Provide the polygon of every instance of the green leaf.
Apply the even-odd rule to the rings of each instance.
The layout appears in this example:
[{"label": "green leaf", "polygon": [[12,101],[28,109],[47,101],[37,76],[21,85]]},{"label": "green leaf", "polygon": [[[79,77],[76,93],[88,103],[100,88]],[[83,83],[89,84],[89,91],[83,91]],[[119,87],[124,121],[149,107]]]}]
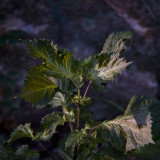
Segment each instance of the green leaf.
[{"label": "green leaf", "polygon": [[26,99],[26,101],[34,103],[38,103],[38,102],[43,104],[43,103],[47,103],[45,101],[42,103],[43,102],[41,101],[44,97],[44,99],[50,99],[51,96],[52,98],[55,92],[55,88],[57,88],[56,84],[43,75],[43,73],[39,71],[39,69],[35,67],[33,67],[29,72],[27,79],[25,80],[24,87],[22,91],[22,93],[21,97]]},{"label": "green leaf", "polygon": [[74,132],[69,135],[65,143],[65,147],[67,148],[71,146],[75,146],[80,143],[81,140],[87,135],[86,131],[82,129],[83,130],[78,131],[80,130],[75,130]]},{"label": "green leaf", "polygon": [[48,68],[48,72],[46,73],[55,78],[61,79],[64,78],[68,78],[74,81],[75,84],[76,82],[76,85],[80,85],[80,83],[82,80],[82,76],[79,71],[79,68],[75,67],[75,60],[68,50],[67,52],[65,49],[59,50],[57,50],[57,48],[53,43],[53,42],[51,43],[43,39],[39,39],[41,40],[28,41],[24,42],[26,43],[26,46],[31,56],[36,57],[34,58],[42,59],[43,62],[46,68]]},{"label": "green leaf", "polygon": [[53,43],[54,42],[50,42],[43,39],[37,40],[36,39],[33,41],[24,41],[26,45],[27,50],[30,55],[35,58],[42,59],[45,63],[50,64],[54,63],[53,62],[53,58],[54,56],[57,52],[56,44],[55,46]]},{"label": "green leaf", "polygon": [[[125,51],[126,47],[125,45],[126,41],[130,39],[132,37],[132,33],[130,32],[116,32],[118,33],[114,33],[110,35],[109,36],[106,40],[101,53],[95,56],[95,58],[96,58],[98,62],[98,66],[97,67],[98,69],[107,65],[111,60],[110,56],[113,55],[117,55],[117,56],[121,53],[119,52]],[[113,57],[112,58],[113,60]]]},{"label": "green leaf", "polygon": [[95,69],[97,68],[96,67],[98,63],[96,59],[94,57],[90,56],[88,58],[84,59],[82,63],[83,69],[83,74],[86,74],[87,76],[87,80],[89,80],[93,82],[93,84],[92,82],[94,88],[98,90],[104,89],[104,86],[102,86],[102,80],[100,76],[97,75],[99,75],[99,71]]},{"label": "green leaf", "polygon": [[133,96],[125,112],[125,115],[127,115],[131,113],[136,112],[137,109],[141,106],[146,106],[151,115],[152,125],[152,130],[153,138],[156,139],[160,138],[160,115],[159,117],[160,113],[160,102],[159,102],[156,100],[155,99],[143,96]]},{"label": "green leaf", "polygon": [[75,122],[75,114],[73,109],[69,107],[64,106],[63,109],[63,113],[66,120],[68,120],[68,118],[71,122]]},{"label": "green leaf", "polygon": [[75,60],[69,51],[67,51],[64,49],[60,50],[59,50],[56,55],[55,55],[53,64],[52,64],[48,66],[49,68],[49,72],[48,72],[50,75],[51,76],[58,79],[67,78],[68,78],[73,81],[76,86],[79,86],[81,84],[82,78],[82,74],[79,73],[79,68],[74,66],[75,64]]},{"label": "green leaf", "polygon": [[0,159],[3,160],[16,160],[15,157],[14,153],[15,153],[14,149],[6,143],[2,143],[1,141],[0,146]]},{"label": "green leaf", "polygon": [[115,33],[114,35],[114,33],[110,35],[109,36],[106,40],[103,47],[102,53],[105,54],[105,53],[110,54],[119,54],[124,48],[125,50],[125,42],[130,39],[133,35],[131,32],[119,32]]},{"label": "green leaf", "polygon": [[72,151],[73,153],[72,147],[65,148],[65,145],[66,137],[62,139],[61,139],[58,145],[58,151],[60,156],[65,160],[72,160],[73,159],[72,154],[73,154]]},{"label": "green leaf", "polygon": [[40,130],[41,130],[41,132],[36,134],[36,139],[39,140],[46,141],[50,140],[52,136],[56,131],[57,126],[61,125],[65,125],[64,124],[66,120],[61,117],[61,115],[57,113],[52,113],[50,114],[49,114],[42,118]]},{"label": "green leaf", "polygon": [[30,126],[32,124],[29,123],[24,124],[26,125],[20,125],[16,128],[14,130],[11,134],[10,138],[8,142],[11,143],[18,139],[26,137],[27,138],[31,138],[33,141],[34,138],[33,131]]},{"label": "green leaf", "polygon": [[123,58],[119,58],[119,54],[113,54],[112,56],[111,54],[110,60],[106,66],[101,66],[103,67],[98,68],[98,64],[96,67],[96,70],[99,71],[98,76],[102,78],[103,80],[107,80],[109,81],[114,79],[114,76],[122,72],[122,70],[123,70],[130,64],[132,63],[130,62],[125,62],[127,61]]},{"label": "green leaf", "polygon": [[25,160],[37,160],[39,157],[39,153],[35,150],[30,149],[28,146],[29,145],[22,145],[22,146],[18,148],[18,150],[14,153],[16,154],[18,158],[16,159],[19,160],[17,159],[22,160],[22,159]]},{"label": "green leaf", "polygon": [[125,144],[123,143],[115,143],[115,132],[113,135],[113,130],[116,130],[117,139],[119,135],[120,138],[120,131],[122,130],[126,135],[126,143],[125,150],[128,151],[135,149],[150,143],[154,143],[153,139],[152,138],[152,129],[151,131],[152,124],[151,115],[148,109],[149,105],[146,103],[144,103],[143,99],[138,99],[142,102],[135,101],[134,100],[136,99],[132,99],[126,111],[124,116],[119,117],[111,121],[106,122],[103,122],[103,126],[108,128],[108,129],[113,136],[110,138],[114,139],[111,141],[114,147],[114,145],[118,148],[116,149],[120,148],[119,145],[120,144]]},{"label": "green leaf", "polygon": [[62,92],[57,92],[54,97],[53,99],[49,104],[53,105],[54,107],[67,105],[69,100],[68,99],[70,98],[66,97],[67,96],[61,93]]},{"label": "green leaf", "polygon": [[61,93],[66,94],[72,94],[73,92],[77,92],[77,88],[76,87],[70,79],[66,79],[64,78],[62,79],[57,79],[55,82],[59,89]]}]

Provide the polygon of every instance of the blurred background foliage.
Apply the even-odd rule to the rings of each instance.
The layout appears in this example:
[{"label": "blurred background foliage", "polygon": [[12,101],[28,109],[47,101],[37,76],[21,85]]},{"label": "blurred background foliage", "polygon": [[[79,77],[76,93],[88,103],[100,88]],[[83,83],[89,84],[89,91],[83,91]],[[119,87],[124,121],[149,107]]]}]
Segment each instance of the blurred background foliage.
[{"label": "blurred background foliage", "polygon": [[[160,0],[141,0],[137,1],[131,0],[67,0],[26,0],[22,1],[14,0],[1,0],[0,3],[0,135],[7,139],[9,134],[18,124],[31,122],[35,130],[42,116],[51,111],[50,108],[38,110],[30,104],[19,98],[21,88],[27,72],[27,68],[34,65],[33,59],[27,56],[24,44],[19,39],[26,39],[43,38],[51,40],[60,47],[64,47],[71,51],[76,58],[83,58],[100,52],[106,37],[112,32],[123,31],[130,31],[134,33],[132,40],[128,44],[127,53],[122,54],[130,61],[133,61],[129,68],[113,81],[107,84],[107,90],[102,93],[96,93],[90,90],[88,95],[95,98],[89,108],[91,111],[99,114],[92,114],[95,120],[111,119],[120,114],[122,114],[130,98],[134,95],[146,95],[160,99],[160,20]],[[150,145],[133,152],[134,156],[129,156],[128,159],[156,160],[160,159],[160,142],[158,141],[156,145]],[[49,147],[49,151],[57,156],[57,159],[60,159],[56,150],[59,140],[67,130],[67,125],[65,129],[59,128],[59,134],[54,135],[51,143],[44,144]],[[41,152],[42,159],[49,159],[45,153]],[[38,148],[38,145],[30,141],[31,146]],[[21,141],[13,145],[16,147]],[[27,139],[22,140],[27,142]]]}]

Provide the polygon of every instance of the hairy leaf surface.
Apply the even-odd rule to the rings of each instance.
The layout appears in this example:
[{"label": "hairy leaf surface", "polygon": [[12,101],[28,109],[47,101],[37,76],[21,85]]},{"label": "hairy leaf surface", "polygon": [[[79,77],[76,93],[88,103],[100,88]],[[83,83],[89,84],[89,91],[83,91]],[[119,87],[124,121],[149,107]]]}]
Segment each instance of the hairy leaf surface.
[{"label": "hairy leaf surface", "polygon": [[57,113],[52,113],[50,114],[49,114],[44,117],[43,118],[41,122],[41,132],[36,134],[36,138],[43,141],[48,141],[56,131],[57,126],[62,125],[64,125],[65,121],[65,118],[64,120],[62,116],[61,118],[61,115]]},{"label": "hairy leaf surface", "polygon": [[[127,110],[124,116],[119,117],[111,121],[107,122],[103,122],[103,125],[109,129],[112,135],[114,135],[113,137],[110,137],[114,140],[110,141],[113,142],[113,146],[115,143],[117,147],[118,150],[119,145],[116,144],[115,141],[115,134],[113,134],[113,130],[116,129],[116,135],[119,135],[119,140],[120,138],[120,130],[121,129],[126,135],[124,138],[126,137],[126,143],[125,150],[127,151],[138,148],[141,146],[143,146],[150,143],[154,143],[153,139],[152,138],[152,129],[151,131],[152,123],[151,116],[146,104],[144,105],[140,105],[142,103],[138,102],[139,103],[135,102],[139,105],[135,107],[136,109],[132,110],[132,112],[130,112],[133,106],[131,105],[136,104],[132,100],[128,107],[131,109],[126,108],[128,109]],[[119,127],[120,129],[118,129],[116,126],[118,126]]]},{"label": "hairy leaf surface", "polygon": [[26,101],[34,103],[38,103],[42,98],[46,96],[49,97],[53,97],[55,90],[55,88],[57,88],[56,84],[43,75],[36,67],[33,67],[29,72],[27,79],[25,80],[24,87],[22,91],[22,93],[21,97],[26,99]]},{"label": "hairy leaf surface", "polygon": [[138,107],[142,106],[146,106],[149,112],[150,112],[152,123],[152,130],[153,138],[156,139],[160,137],[160,115],[159,117],[160,113],[160,102],[159,102],[156,100],[155,99],[143,96],[133,96],[132,99],[131,99],[126,111],[125,110],[125,115],[127,115],[137,111]]},{"label": "hairy leaf surface", "polygon": [[78,131],[80,130],[77,130],[70,134],[65,143],[65,147],[68,148],[68,147],[77,145],[79,142],[80,144],[80,142],[86,135],[86,134],[85,130],[81,129],[83,130]]},{"label": "hairy leaf surface", "polygon": [[30,149],[28,146],[29,145],[22,145],[22,147],[21,145],[15,153],[18,158],[16,159],[19,160],[37,160],[39,157],[39,153],[35,150]]},{"label": "hairy leaf surface", "polygon": [[11,134],[9,141],[9,143],[11,143],[16,140],[21,138],[25,138],[23,137],[34,139],[33,131],[30,126],[32,124],[28,123],[24,124],[26,125],[20,125],[16,128],[14,130]]},{"label": "hairy leaf surface", "polygon": [[99,70],[98,76],[102,78],[104,80],[113,80],[115,75],[116,75],[122,72],[122,70],[123,70],[130,64],[132,63],[130,62],[125,62],[127,61],[123,58],[121,58],[120,59],[119,54],[113,54],[112,56],[111,54],[110,60],[106,66],[102,66],[101,68],[98,68],[98,65],[96,68],[98,72]]}]

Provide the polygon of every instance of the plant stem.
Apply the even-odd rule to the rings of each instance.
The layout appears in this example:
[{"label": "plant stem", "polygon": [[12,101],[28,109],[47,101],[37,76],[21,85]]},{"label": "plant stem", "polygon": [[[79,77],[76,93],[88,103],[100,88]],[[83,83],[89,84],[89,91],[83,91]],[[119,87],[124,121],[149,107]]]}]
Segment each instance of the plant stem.
[{"label": "plant stem", "polygon": [[73,132],[73,129],[70,119],[68,119],[69,124],[71,132]]},{"label": "plant stem", "polygon": [[88,131],[88,133],[92,132],[93,130],[101,126],[102,126],[102,124],[98,124],[100,125],[95,126]]},{"label": "plant stem", "polygon": [[[78,100],[77,113],[77,128],[79,131],[80,127],[80,107],[81,109],[80,100],[80,88],[78,88]],[[77,158],[78,144],[77,144],[74,149],[73,156],[73,160],[76,160]]]},{"label": "plant stem", "polygon": [[73,82],[76,87],[77,89],[78,87],[72,78],[70,76],[71,81]]},{"label": "plant stem", "polygon": [[78,101],[77,114],[77,129],[79,129],[80,123],[80,106],[81,108],[80,101],[80,88],[78,88]]},{"label": "plant stem", "polygon": [[87,93],[91,83],[93,82],[91,81],[89,81],[89,83],[84,94],[83,99],[84,99]]},{"label": "plant stem", "polygon": [[43,149],[44,150],[46,151],[48,155],[53,159],[51,160],[55,160],[55,158],[53,156],[47,149],[40,141],[39,143],[40,145]]}]

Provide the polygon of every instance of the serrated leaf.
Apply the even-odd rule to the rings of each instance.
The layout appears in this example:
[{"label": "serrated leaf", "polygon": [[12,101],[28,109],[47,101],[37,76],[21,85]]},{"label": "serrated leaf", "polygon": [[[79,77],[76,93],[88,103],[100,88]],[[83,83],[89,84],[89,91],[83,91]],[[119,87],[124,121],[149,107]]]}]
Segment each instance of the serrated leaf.
[{"label": "serrated leaf", "polygon": [[70,105],[70,98],[69,98],[64,94],[60,93],[62,92],[57,92],[54,97],[53,99],[49,104],[53,105],[54,107],[63,106],[68,106],[69,103]]},{"label": "serrated leaf", "polygon": [[151,115],[152,123],[152,131],[153,137],[154,139],[158,139],[160,136],[160,115],[159,117],[160,113],[160,102],[159,102],[156,100],[155,99],[144,96],[133,96],[125,112],[125,115],[132,114],[130,113],[137,112],[135,111],[139,108],[138,107],[142,106],[146,106]]},{"label": "serrated leaf", "polygon": [[73,154],[72,151],[73,153],[72,147],[65,148],[65,142],[67,138],[68,137],[63,137],[65,138],[61,139],[58,145],[58,151],[60,156],[65,160],[72,160],[73,159],[72,154]]},{"label": "serrated leaf", "polygon": [[120,59],[119,54],[113,54],[112,56],[111,54],[110,60],[106,66],[101,66],[103,67],[98,68],[98,65],[96,68],[98,72],[99,70],[98,76],[102,78],[103,80],[107,80],[109,81],[114,79],[114,76],[122,72],[122,70],[124,70],[128,65],[132,63],[133,62],[125,62],[127,61],[123,58],[121,58]]},{"label": "serrated leaf", "polygon": [[[121,129],[123,129],[123,133],[124,131],[126,135],[126,143],[125,150],[128,151],[135,149],[150,143],[154,143],[152,136],[151,130],[152,124],[151,116],[146,105],[138,105],[140,106],[136,106],[136,110],[132,110],[132,112],[129,112],[130,109],[126,109],[129,111],[126,111],[125,115],[117,118],[111,121],[107,122],[103,122],[103,125],[109,129],[111,133],[112,133],[112,130],[116,128],[117,132],[117,134],[120,130]],[[135,104],[132,100],[130,105],[129,104],[129,108],[133,108],[131,106],[133,104]],[[113,143],[113,145],[116,144],[117,148],[120,146],[115,143]],[[117,128],[117,126],[120,128],[120,129]],[[114,140],[114,136],[112,137]],[[136,104],[138,104],[137,102]],[[118,137],[118,134],[117,135]]]},{"label": "serrated leaf", "polygon": [[43,39],[36,40],[36,39],[33,41],[24,41],[26,45],[26,47],[30,55],[36,58],[41,59],[46,62],[46,63],[51,64],[53,63],[53,59],[54,55],[58,52],[57,51],[56,45],[52,44],[54,43],[52,42],[47,41]]},{"label": "serrated leaf", "polygon": [[76,87],[70,79],[66,79],[64,78],[62,79],[57,79],[55,82],[59,89],[61,93],[66,94],[72,94],[72,93],[77,91],[77,88]]},{"label": "serrated leaf", "polygon": [[[42,103],[41,100],[46,97],[46,99],[51,99],[49,98],[54,96],[55,90],[53,89],[57,88],[56,84],[43,75],[43,73],[39,71],[40,70],[35,67],[33,67],[29,72],[27,79],[25,80],[24,87],[22,91],[22,93],[21,97],[26,99],[26,101],[34,103],[38,103],[39,101],[40,105]],[[45,102],[46,101],[42,102],[45,103]]]},{"label": "serrated leaf", "polygon": [[115,33],[114,35],[114,33],[110,35],[109,36],[106,40],[103,47],[102,53],[105,54],[105,53],[110,54],[119,54],[124,48],[125,50],[125,42],[131,38],[133,34],[130,32],[119,32]]},{"label": "serrated leaf", "polygon": [[83,60],[82,64],[83,68],[83,72],[85,75],[85,72],[87,76],[87,80],[89,80],[93,82],[93,84],[92,82],[94,88],[98,90],[100,90],[104,89],[104,85],[103,87],[102,82],[103,81],[101,77],[97,75],[100,73],[98,72],[100,71],[96,70],[96,66],[98,63],[96,59],[94,57],[90,56],[89,57]]},{"label": "serrated leaf", "polygon": [[80,141],[88,134],[84,131],[86,130],[81,129],[83,130],[76,130],[68,136],[68,137],[65,143],[65,147],[67,148],[71,146],[74,146],[80,143]]},{"label": "serrated leaf", "polygon": [[53,64],[48,66],[49,67],[49,71],[48,73],[55,78],[60,79],[64,78],[68,78],[73,81],[74,81],[74,82],[78,87],[81,83],[82,79],[82,73],[81,75],[78,71],[79,69],[76,65],[76,69],[75,66],[73,70],[73,68],[75,60],[69,51],[67,51],[64,49],[60,50],[59,50],[54,58],[54,60]]},{"label": "serrated leaf", "polygon": [[39,157],[39,153],[35,150],[30,149],[28,146],[29,145],[23,145],[19,147],[15,153],[18,158],[16,159],[19,160],[17,159],[22,160],[22,159],[25,160],[37,160]]},{"label": "serrated leaf", "polygon": [[71,122],[75,122],[75,114],[73,109],[69,107],[64,106],[63,108],[63,112],[65,119],[69,119]]},{"label": "serrated leaf", "polygon": [[48,141],[56,131],[57,126],[61,125],[65,125],[64,124],[66,120],[64,119],[63,118],[60,114],[56,113],[52,113],[50,114],[49,114],[42,118],[41,125],[41,132],[36,134],[36,139],[44,141]]},{"label": "serrated leaf", "polygon": [[125,44],[127,40],[128,40],[132,37],[132,33],[130,32],[116,32],[118,33],[114,33],[108,36],[108,38],[107,38],[103,47],[103,49],[101,53],[95,56],[96,60],[97,58],[98,64],[98,68],[100,68],[107,65],[111,60],[110,56],[113,55],[119,55],[120,53],[121,52],[125,50],[126,48]]},{"label": "serrated leaf", "polygon": [[6,143],[0,143],[0,159],[3,160],[16,160],[16,158],[14,154],[15,152],[13,148]]},{"label": "serrated leaf", "polygon": [[31,138],[33,141],[34,138],[33,131],[30,126],[32,125],[29,123],[24,124],[26,125],[20,125],[16,128],[14,130],[11,134],[10,138],[8,142],[11,143],[18,139],[23,138],[27,137],[25,138]]},{"label": "serrated leaf", "polygon": [[74,81],[77,85],[78,86],[82,80],[82,76],[80,72],[79,68],[75,67],[76,63],[75,63],[76,61],[70,53],[70,52],[65,50],[64,48],[61,50],[57,50],[57,48],[54,44],[43,39],[39,39],[41,40],[27,41],[25,41],[26,45],[27,48],[31,56],[36,57],[34,58],[42,59],[43,62],[45,67],[48,68],[47,75],[54,76],[52,77],[60,79],[64,78],[68,78]]}]

